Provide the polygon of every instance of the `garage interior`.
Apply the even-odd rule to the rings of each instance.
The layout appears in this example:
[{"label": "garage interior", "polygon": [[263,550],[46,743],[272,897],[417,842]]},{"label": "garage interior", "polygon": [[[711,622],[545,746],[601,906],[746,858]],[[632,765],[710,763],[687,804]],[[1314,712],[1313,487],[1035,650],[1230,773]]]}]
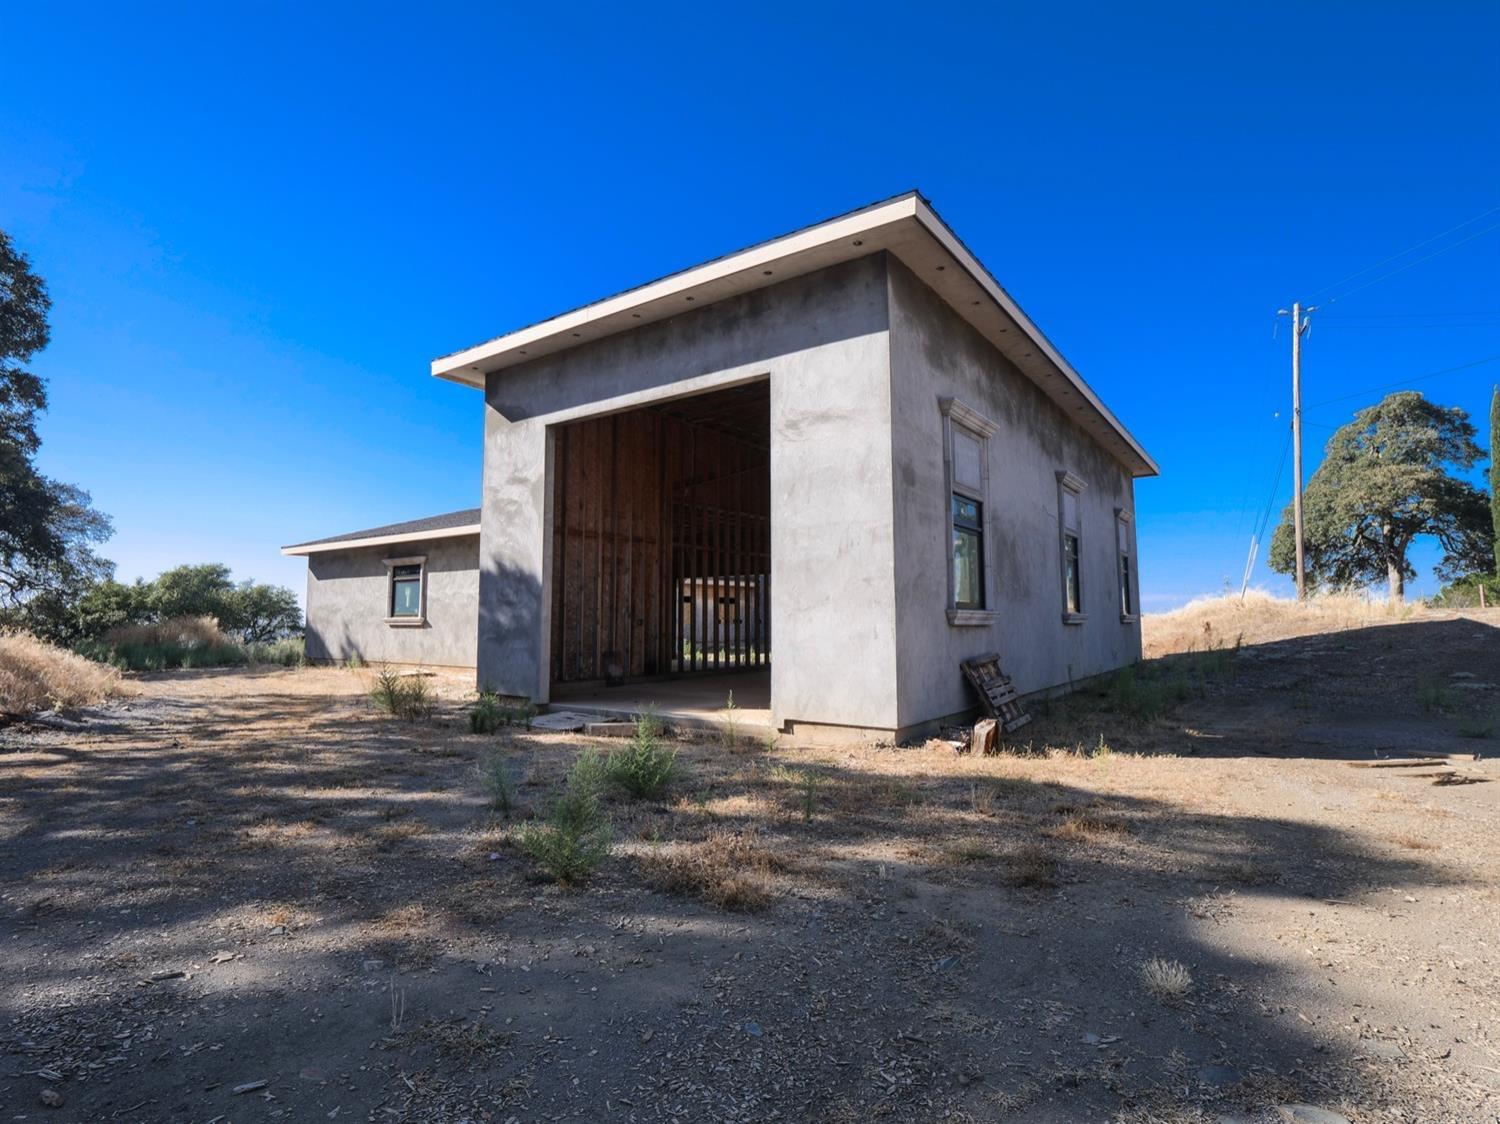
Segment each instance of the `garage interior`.
[{"label": "garage interior", "polygon": [[555,430],[551,604],[551,698],[553,705],[631,714],[648,705],[677,720],[719,717],[732,690],[738,718],[751,725],[769,724],[771,636],[770,561],[770,382],[763,380],[562,425]]}]

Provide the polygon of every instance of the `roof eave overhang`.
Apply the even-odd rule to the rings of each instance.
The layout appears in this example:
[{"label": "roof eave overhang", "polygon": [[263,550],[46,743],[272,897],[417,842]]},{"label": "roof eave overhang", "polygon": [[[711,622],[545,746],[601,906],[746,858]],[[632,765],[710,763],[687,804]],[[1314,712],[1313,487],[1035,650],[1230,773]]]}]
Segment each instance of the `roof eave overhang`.
[{"label": "roof eave overhang", "polygon": [[483,389],[487,375],[736,295],[877,252],[889,252],[928,285],[1138,477],[1157,475],[1157,464],[1032,321],[923,198],[913,192],[715,260],[432,361],[433,376]]},{"label": "roof eave overhang", "polygon": [[480,534],[480,525],[476,524],[453,527],[353,539],[313,542],[281,547],[281,554],[288,556],[304,556],[313,554],[366,548],[440,539],[476,536]]}]

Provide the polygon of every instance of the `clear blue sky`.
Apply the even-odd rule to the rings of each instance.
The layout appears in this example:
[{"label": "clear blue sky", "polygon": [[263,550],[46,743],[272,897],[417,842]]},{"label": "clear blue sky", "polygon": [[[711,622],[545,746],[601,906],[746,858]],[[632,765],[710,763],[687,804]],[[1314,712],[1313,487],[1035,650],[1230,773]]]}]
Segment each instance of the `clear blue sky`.
[{"label": "clear blue sky", "polygon": [[[36,364],[52,385],[41,461],[49,473],[87,487],[118,528],[107,550],[127,579],[185,561],[225,560],[238,574],[303,587],[302,564],[276,553],[284,543],[479,502],[481,395],[428,377],[430,358],[702,260],[915,186],[922,190],[1159,460],[1164,475],[1138,485],[1144,604],[1157,609],[1239,579],[1254,513],[1269,496],[1288,413],[1288,334],[1273,335],[1275,310],[1500,203],[1500,4],[1353,4],[704,6],[446,5],[6,5],[0,23],[0,222],[32,257],[54,295],[53,343]],[[1317,403],[1500,353],[1500,231],[1453,244],[1500,221],[1500,210],[1387,267],[1453,248],[1336,302],[1316,322],[1306,353],[1307,402]],[[1484,418],[1499,363],[1412,384]],[[1372,394],[1309,409],[1310,473],[1328,433]],[[1261,565],[1256,580],[1284,589]]]}]

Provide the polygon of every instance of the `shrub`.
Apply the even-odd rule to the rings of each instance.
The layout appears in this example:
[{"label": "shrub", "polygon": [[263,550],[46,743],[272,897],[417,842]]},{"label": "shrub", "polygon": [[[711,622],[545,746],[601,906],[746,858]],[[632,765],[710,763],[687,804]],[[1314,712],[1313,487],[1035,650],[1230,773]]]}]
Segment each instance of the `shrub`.
[{"label": "shrub", "polygon": [[470,732],[478,734],[491,734],[497,732],[501,727],[516,724],[530,729],[537,711],[535,705],[529,700],[524,700],[520,703],[511,705],[505,703],[500,695],[488,689],[482,689],[475,705],[469,715]]},{"label": "shrub", "polygon": [[81,656],[42,641],[26,632],[0,633],[0,715],[21,716],[48,709],[63,709],[96,704],[121,691],[118,670],[103,667]]},{"label": "shrub", "polygon": [[654,711],[649,709],[636,716],[634,733],[626,748],[611,753],[607,762],[608,779],[635,799],[649,799],[662,791],[678,771],[676,750],[668,750],[660,744],[662,725]]},{"label": "shrub", "polygon": [[508,761],[498,751],[486,755],[480,759],[479,768],[482,780],[490,796],[492,806],[503,815],[508,817],[514,809],[515,799],[515,784]]},{"label": "shrub", "polygon": [[579,755],[569,773],[562,790],[552,801],[544,821],[532,821],[522,827],[518,840],[519,848],[548,875],[562,885],[576,885],[586,880],[608,855],[612,839],[612,828],[602,811],[601,797],[606,778],[606,765],[596,750],[589,749]]},{"label": "shrub", "polygon": [[379,672],[370,694],[377,708],[393,716],[414,722],[430,718],[433,707],[433,702],[423,673],[404,675],[385,666]]},{"label": "shrub", "polygon": [[474,707],[469,713],[469,727],[471,732],[477,734],[492,734],[499,730],[506,721],[505,709],[500,702],[498,694],[487,690],[482,690]]},{"label": "shrub", "polygon": [[268,642],[257,642],[246,645],[245,649],[249,662],[256,664],[266,664],[293,667],[306,667],[305,642],[300,638],[285,638],[280,640]]},{"label": "shrub", "polygon": [[173,668],[192,668],[232,666],[248,663],[269,663],[287,666],[301,666],[305,660],[302,640],[292,638],[271,642],[244,644],[222,632],[213,616],[189,616],[144,623],[125,624],[108,630],[99,639],[84,641],[76,647],[79,654],[124,670],[139,671],[158,671]]}]

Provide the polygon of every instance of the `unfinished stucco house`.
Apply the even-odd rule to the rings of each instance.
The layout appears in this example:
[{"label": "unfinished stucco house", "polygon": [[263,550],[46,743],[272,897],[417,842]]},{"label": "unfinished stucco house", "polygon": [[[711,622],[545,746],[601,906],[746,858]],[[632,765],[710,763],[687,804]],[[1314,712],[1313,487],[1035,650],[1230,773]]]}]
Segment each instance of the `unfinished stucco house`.
[{"label": "unfinished stucco house", "polygon": [[480,508],[286,548],[309,557],[308,655],[474,666],[478,684],[546,704],[628,711],[653,700],[666,712],[713,712],[733,690],[737,706],[785,731],[815,738],[910,737],[977,707],[958,667],[964,658],[997,651],[1022,694],[1067,685],[1140,657],[1133,482],[1158,471],[1152,459],[918,193],[911,193],[769,241],[433,361],[432,374],[483,393],[485,438]]}]

